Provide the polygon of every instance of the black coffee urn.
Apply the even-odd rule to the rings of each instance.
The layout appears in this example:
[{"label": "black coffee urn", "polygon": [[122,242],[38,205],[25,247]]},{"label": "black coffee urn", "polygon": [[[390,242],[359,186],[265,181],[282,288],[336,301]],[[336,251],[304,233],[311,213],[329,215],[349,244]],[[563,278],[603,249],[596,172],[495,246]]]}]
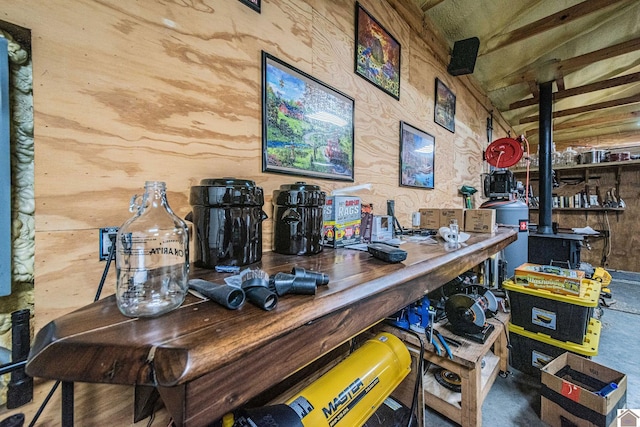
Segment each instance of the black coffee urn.
[{"label": "black coffee urn", "polygon": [[281,254],[294,255],[313,255],[322,251],[323,212],[326,196],[319,186],[307,184],[303,182],[297,182],[293,184],[281,185],[279,190],[273,191],[274,221],[274,228],[273,251]]},{"label": "black coffee urn", "polygon": [[202,179],[200,185],[191,187],[190,196],[191,213],[186,219],[194,223],[194,263],[195,267],[213,268],[217,265],[243,266],[259,261],[262,255],[262,223],[267,217],[262,208],[264,204],[263,190],[255,185],[254,181],[231,178]]}]

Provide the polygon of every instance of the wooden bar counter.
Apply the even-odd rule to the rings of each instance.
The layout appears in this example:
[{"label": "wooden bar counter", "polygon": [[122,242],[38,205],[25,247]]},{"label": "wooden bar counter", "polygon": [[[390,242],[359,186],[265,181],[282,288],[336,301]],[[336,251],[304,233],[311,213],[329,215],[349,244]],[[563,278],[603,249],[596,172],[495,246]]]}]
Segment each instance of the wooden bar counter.
[{"label": "wooden bar counter", "polygon": [[[38,332],[26,366],[29,376],[73,382],[106,383],[151,386],[157,389],[176,424],[180,426],[204,426],[214,421],[326,353],[429,292],[482,262],[516,240],[516,231],[501,228],[494,234],[471,234],[471,238],[457,250],[446,250],[443,244],[433,245],[406,243],[401,246],[409,255],[403,263],[388,264],[360,251],[328,248],[314,256],[288,256],[269,252],[264,254],[261,261],[246,267],[261,268],[269,274],[288,272],[295,266],[329,274],[329,285],[319,287],[315,296],[287,295],[280,297],[276,308],[268,313],[247,302],[239,311],[228,310],[213,302],[188,295],[181,307],[157,318],[127,318],[119,312],[113,295],[52,321]],[[226,275],[203,269],[195,269],[190,276],[222,283]]]}]

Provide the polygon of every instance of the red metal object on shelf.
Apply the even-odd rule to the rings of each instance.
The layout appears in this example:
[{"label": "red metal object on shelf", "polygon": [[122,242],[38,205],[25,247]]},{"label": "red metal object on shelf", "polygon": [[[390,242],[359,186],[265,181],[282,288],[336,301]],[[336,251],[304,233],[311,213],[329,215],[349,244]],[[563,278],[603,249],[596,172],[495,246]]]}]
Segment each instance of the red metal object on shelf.
[{"label": "red metal object on shelf", "polygon": [[523,150],[520,142],[512,138],[501,138],[492,142],[487,148],[485,153],[486,161],[492,166],[500,168],[505,168],[513,166],[523,157]]}]

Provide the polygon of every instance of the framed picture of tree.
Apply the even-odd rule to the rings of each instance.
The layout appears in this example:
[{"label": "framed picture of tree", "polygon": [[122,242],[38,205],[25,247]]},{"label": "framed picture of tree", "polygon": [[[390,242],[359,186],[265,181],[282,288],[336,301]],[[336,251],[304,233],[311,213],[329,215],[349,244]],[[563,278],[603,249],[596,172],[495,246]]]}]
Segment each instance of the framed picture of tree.
[{"label": "framed picture of tree", "polygon": [[354,181],[354,99],[348,96],[263,51],[262,56],[262,122],[263,172],[272,172],[348,181]]}]

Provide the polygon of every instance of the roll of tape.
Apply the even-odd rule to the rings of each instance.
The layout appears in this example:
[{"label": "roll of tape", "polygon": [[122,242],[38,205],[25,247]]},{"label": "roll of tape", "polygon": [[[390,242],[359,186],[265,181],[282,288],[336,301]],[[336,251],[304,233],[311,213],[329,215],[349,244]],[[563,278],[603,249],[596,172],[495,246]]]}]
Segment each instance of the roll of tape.
[{"label": "roll of tape", "polygon": [[439,235],[447,242],[453,242],[455,241],[455,237],[449,228],[450,227],[440,227],[439,230]]}]

